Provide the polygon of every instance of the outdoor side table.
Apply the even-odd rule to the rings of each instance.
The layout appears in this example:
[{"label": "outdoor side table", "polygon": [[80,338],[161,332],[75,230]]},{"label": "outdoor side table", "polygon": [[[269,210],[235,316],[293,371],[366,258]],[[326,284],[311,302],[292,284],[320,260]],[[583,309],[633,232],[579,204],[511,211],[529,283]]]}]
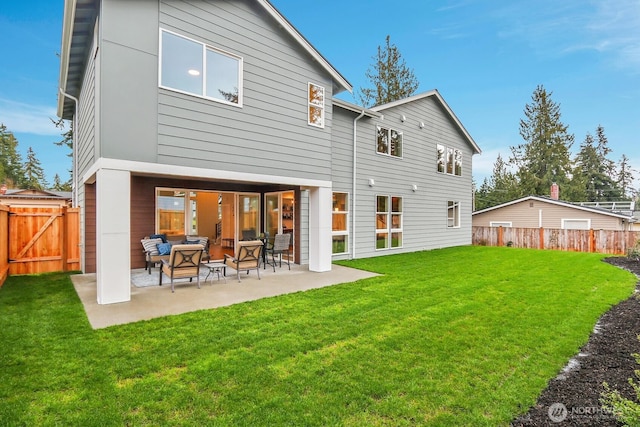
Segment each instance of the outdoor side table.
[{"label": "outdoor side table", "polygon": [[[220,279],[220,275],[222,272],[222,276],[226,284],[226,267],[228,266],[221,261],[214,261],[210,262],[202,263],[202,266],[208,268],[208,273],[204,280],[205,284],[209,276],[213,274],[217,274],[218,282]],[[213,275],[212,280],[213,282]]]}]

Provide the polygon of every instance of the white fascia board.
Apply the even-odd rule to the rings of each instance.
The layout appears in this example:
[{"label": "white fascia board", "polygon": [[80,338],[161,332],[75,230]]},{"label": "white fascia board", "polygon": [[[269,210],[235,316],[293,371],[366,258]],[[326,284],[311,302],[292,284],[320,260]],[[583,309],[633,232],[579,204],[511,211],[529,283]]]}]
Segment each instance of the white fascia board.
[{"label": "white fascia board", "polygon": [[[67,78],[72,36],[75,18],[76,4],[76,0],[65,0],[64,5],[63,24],[62,33],[60,63],[59,80],[58,87],[64,91],[66,91],[66,82]],[[62,117],[64,108],[65,97],[58,93],[57,112],[57,117]]]},{"label": "white fascia board", "polygon": [[330,74],[339,85],[341,87],[351,93],[353,90],[352,85],[326,60],[287,19],[267,0],[259,0],[258,3],[260,3],[270,14],[299,44]]},{"label": "white fascia board", "polygon": [[134,174],[146,174],[150,176],[177,178],[185,178],[201,180],[207,180],[260,183],[293,185],[303,187],[332,188],[332,182],[323,180],[251,173],[209,169],[193,167],[141,162],[107,158],[99,158],[82,177],[82,183],[91,183],[95,181],[95,176],[98,170],[105,169],[128,171]]}]

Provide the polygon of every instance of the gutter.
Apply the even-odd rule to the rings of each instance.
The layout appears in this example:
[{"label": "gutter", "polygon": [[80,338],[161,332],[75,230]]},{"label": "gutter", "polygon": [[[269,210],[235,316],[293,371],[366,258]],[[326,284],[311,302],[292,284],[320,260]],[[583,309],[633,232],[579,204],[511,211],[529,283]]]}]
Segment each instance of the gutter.
[{"label": "gutter", "polygon": [[77,174],[77,130],[79,103],[78,98],[66,93],[60,86],[59,90],[60,94],[65,97],[72,100],[74,103],[74,114],[72,124],[72,152],[73,156],[72,173],[72,207],[78,207],[77,186],[78,179]]},{"label": "gutter", "polygon": [[350,259],[355,259],[356,253],[356,193],[357,189],[356,180],[357,172],[356,174],[357,166],[357,121],[361,119],[365,114],[364,108],[359,115],[353,121],[353,163],[352,170],[353,174],[352,181],[352,202],[351,213],[352,211],[351,244],[352,247]]}]

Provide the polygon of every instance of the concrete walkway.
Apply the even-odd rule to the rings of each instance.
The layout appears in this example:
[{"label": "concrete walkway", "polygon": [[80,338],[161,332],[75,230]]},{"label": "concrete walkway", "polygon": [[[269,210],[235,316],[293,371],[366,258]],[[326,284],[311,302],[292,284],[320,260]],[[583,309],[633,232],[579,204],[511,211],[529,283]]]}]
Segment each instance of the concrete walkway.
[{"label": "concrete walkway", "polygon": [[[101,305],[97,304],[96,274],[71,275],[72,282],[83,304],[91,326],[96,329],[122,324],[205,309],[210,309],[258,299],[350,282],[375,276],[377,274],[332,264],[332,271],[319,273],[309,271],[308,266],[292,265],[290,272],[284,264],[282,268],[276,268],[276,272],[270,267],[260,272],[261,281],[253,270],[249,275],[241,273],[241,283],[237,282],[235,270],[228,268],[226,282],[210,276],[206,283],[201,281],[201,288],[198,290],[196,283],[182,282],[175,285],[175,293],[171,292],[169,279],[163,281],[163,286],[136,287],[131,285],[131,301],[122,303]],[[151,274],[157,276],[159,270],[155,269]]]}]

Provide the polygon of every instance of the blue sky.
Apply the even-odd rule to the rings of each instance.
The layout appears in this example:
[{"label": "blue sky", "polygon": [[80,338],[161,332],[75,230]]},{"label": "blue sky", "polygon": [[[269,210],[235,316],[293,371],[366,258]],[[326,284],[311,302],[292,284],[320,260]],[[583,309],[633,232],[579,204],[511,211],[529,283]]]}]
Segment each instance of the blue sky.
[{"label": "blue sky", "polygon": [[[272,4],[309,40],[356,89],[368,85],[364,72],[371,67],[378,45],[382,45],[388,33],[421,84],[418,93],[437,88],[483,151],[482,155],[474,157],[474,176],[479,183],[489,175],[498,152],[506,159],[510,153],[509,147],[522,143],[518,131],[524,108],[537,85],[543,85],[561,107],[562,120],[575,136],[574,152],[588,133],[594,134],[598,125],[603,125],[612,150],[611,159],[617,162],[624,152],[640,170],[640,0],[535,0],[453,0],[449,1],[419,0],[396,3],[378,0],[364,2],[329,0],[313,3],[297,0],[272,0]],[[3,54],[3,65],[0,69],[0,120],[17,136],[22,153],[32,146],[40,160],[50,182],[56,173],[66,180],[71,165],[67,150],[54,145],[62,133],[51,124],[50,117],[55,119],[63,0],[32,0],[23,2],[6,2],[0,10],[0,50]],[[344,100],[356,102],[347,92],[338,96]]]}]

